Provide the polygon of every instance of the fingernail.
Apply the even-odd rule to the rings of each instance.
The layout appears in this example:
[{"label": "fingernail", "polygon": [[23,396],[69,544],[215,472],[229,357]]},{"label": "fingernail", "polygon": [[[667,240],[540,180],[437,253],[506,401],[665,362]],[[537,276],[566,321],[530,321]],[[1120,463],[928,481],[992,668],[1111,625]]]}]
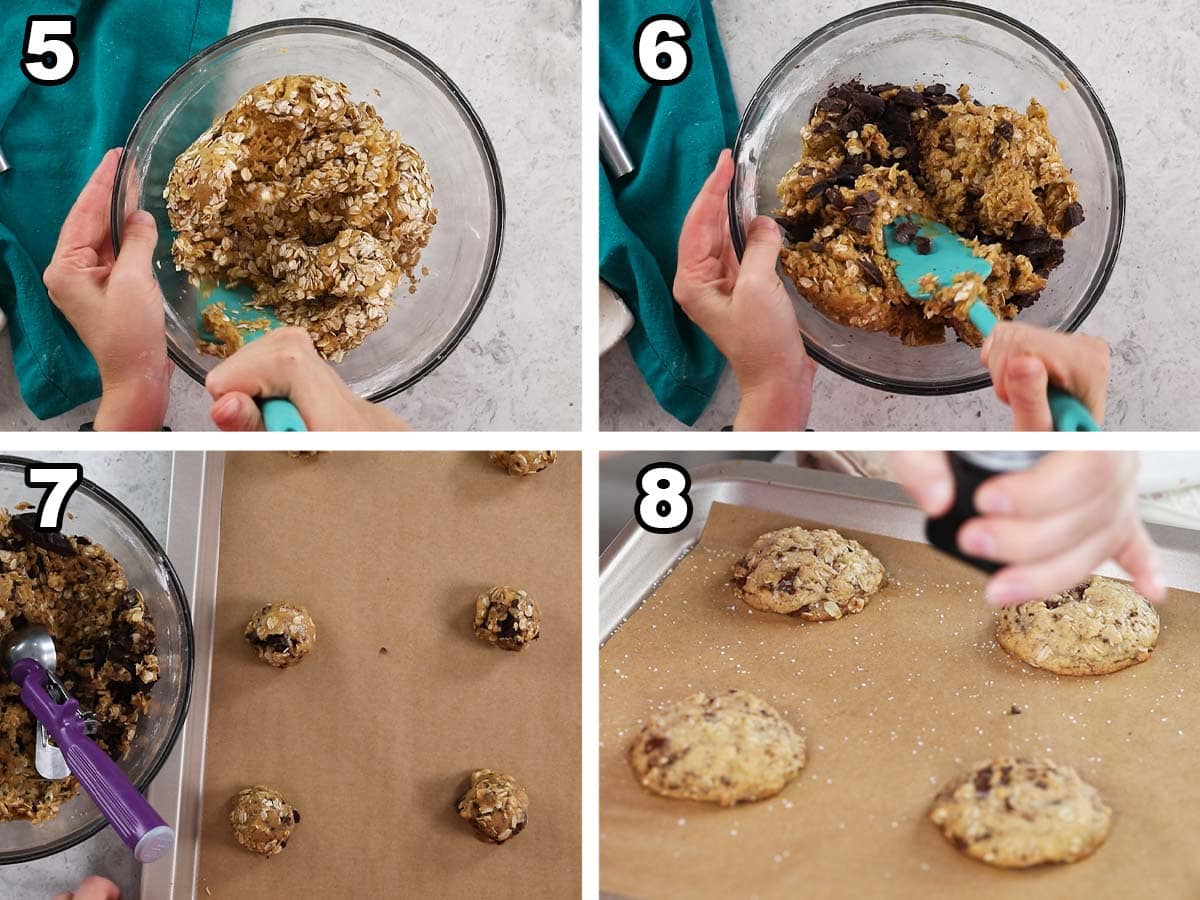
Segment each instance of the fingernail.
[{"label": "fingernail", "polygon": [[969,526],[964,527],[959,537],[959,547],[967,554],[979,557],[994,558],[995,549],[993,536],[984,526]]},{"label": "fingernail", "polygon": [[1013,499],[1000,487],[986,483],[977,490],[974,499],[974,503],[977,510],[982,513],[1004,515],[1011,514],[1014,510]]},{"label": "fingernail", "polygon": [[986,601],[990,606],[999,607],[1012,605],[1026,600],[1031,596],[1028,586],[1016,578],[995,576],[987,583],[985,595]]}]

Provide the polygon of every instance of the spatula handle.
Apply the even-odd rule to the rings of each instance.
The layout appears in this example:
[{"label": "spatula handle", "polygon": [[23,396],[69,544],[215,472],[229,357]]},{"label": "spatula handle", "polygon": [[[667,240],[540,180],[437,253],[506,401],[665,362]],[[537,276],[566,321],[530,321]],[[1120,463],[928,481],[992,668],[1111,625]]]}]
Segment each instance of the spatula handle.
[{"label": "spatula handle", "polygon": [[307,427],[296,406],[289,400],[282,398],[271,398],[258,401],[265,429],[270,432],[307,432]]},{"label": "spatula handle", "polygon": [[[1089,411],[1078,399],[1060,388],[1052,385],[1047,388],[1048,400],[1055,432],[1075,432],[1086,431],[1097,432],[1101,430]],[[968,311],[968,317],[986,339],[999,321],[987,305],[977,301],[972,303]]]}]

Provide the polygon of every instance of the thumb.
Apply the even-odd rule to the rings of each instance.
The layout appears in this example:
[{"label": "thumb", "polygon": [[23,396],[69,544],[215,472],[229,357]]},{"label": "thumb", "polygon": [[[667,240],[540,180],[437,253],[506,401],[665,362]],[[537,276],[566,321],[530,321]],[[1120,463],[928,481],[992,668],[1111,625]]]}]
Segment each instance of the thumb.
[{"label": "thumb", "polygon": [[157,243],[158,235],[156,221],[150,213],[144,210],[135,210],[126,218],[118,259],[113,270],[125,270],[131,275],[152,274],[153,258]]},{"label": "thumb", "polygon": [[263,426],[261,413],[254,399],[244,393],[233,391],[222,396],[213,405],[210,411],[210,416],[220,431],[253,431],[262,430]]},{"label": "thumb", "polygon": [[1054,428],[1047,395],[1048,375],[1045,365],[1037,357],[1022,355],[1014,358],[1009,362],[1005,372],[1005,386],[1009,404],[1014,416],[1014,431],[1049,431]]},{"label": "thumb", "polygon": [[750,224],[746,244],[741,263],[741,272],[756,278],[773,276],[782,244],[782,237],[778,225],[767,216],[757,216]]}]

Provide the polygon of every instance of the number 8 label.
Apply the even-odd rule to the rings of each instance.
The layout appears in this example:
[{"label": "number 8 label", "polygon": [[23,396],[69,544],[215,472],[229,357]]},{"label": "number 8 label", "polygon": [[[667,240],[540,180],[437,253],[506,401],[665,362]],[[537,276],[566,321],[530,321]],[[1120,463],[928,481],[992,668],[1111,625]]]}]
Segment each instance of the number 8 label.
[{"label": "number 8 label", "polygon": [[673,534],[686,527],[692,518],[693,504],[688,492],[691,484],[688,471],[672,463],[660,462],[643,468],[637,478],[638,498],[635,508],[635,519],[644,530],[658,534]]}]

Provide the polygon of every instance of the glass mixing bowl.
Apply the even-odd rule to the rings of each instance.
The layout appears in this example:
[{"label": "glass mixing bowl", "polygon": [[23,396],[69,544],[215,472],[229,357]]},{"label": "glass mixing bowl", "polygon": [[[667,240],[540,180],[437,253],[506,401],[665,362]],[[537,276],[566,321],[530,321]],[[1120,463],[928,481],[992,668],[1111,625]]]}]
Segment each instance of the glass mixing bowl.
[{"label": "glass mixing bowl", "polygon": [[463,338],[481,310],[494,278],[500,254],[504,221],[504,200],[500,174],[491,143],[471,106],[447,76],[423,55],[385,34],[356,25],[325,19],[292,19],[263,24],[226,37],[182,65],[149,100],[131,131],[118,169],[112,203],[113,247],[119,248],[124,218],[137,207],[150,211],[158,221],[159,237],[154,270],[166,301],[166,322],[169,351],[176,364],[200,383],[220,360],[196,350],[198,291],[174,265],[170,249],[173,237],[162,194],[175,159],[247,90],[270,79],[291,74],[316,74],[346,83],[354,100],[371,102],[389,127],[397,130],[425,158],[434,186],[439,218],[420,263],[429,270],[412,295],[402,283],[387,323],[337,365],[340,376],[361,396],[379,401],[411,386],[439,365]]},{"label": "glass mixing bowl", "polygon": [[[193,664],[193,631],[184,590],[163,550],[143,524],[116,498],[85,479],[70,498],[67,510],[76,517],[65,521],[67,533],[84,535],[103,546],[123,566],[130,585],[141,592],[156,627],[160,677],[152,691],[150,709],[142,719],[129,753],[118,763],[138,789],[144,792],[171,752],[186,717],[191,693]],[[40,824],[18,821],[0,822],[0,865],[23,862],[61,852],[94,835],[107,824],[100,812],[82,791],[63,806],[57,816]],[[28,460],[0,456],[0,505],[12,511],[22,499],[37,506],[42,491],[24,485],[24,471]]]},{"label": "glass mixing bowl", "polygon": [[[778,206],[776,184],[800,157],[803,146],[801,133],[813,106],[830,85],[861,76],[864,83],[945,83],[952,91],[965,82],[981,102],[1008,105],[1023,111],[1031,97],[1045,106],[1064,161],[1072,169],[1087,218],[1065,241],[1066,261],[1053,271],[1038,303],[1018,315],[1017,321],[1062,331],[1076,330],[1100,298],[1115,263],[1123,229],[1124,176],[1115,133],[1097,97],[1080,71],[1057,48],[1023,24],[994,11],[961,3],[932,1],[885,4],[856,12],[829,24],[801,42],[776,65],[754,94],[742,119],[734,151],[736,170],[729,201],[731,232],[740,259],[748,223],[757,214],[771,215]],[[949,336],[944,344],[909,348],[891,335],[850,328],[827,319],[802,298],[780,268],[780,275],[794,302],[808,352],[827,367],[858,382],[889,391],[916,394],[947,394],[979,389],[990,383],[977,351]]]}]

